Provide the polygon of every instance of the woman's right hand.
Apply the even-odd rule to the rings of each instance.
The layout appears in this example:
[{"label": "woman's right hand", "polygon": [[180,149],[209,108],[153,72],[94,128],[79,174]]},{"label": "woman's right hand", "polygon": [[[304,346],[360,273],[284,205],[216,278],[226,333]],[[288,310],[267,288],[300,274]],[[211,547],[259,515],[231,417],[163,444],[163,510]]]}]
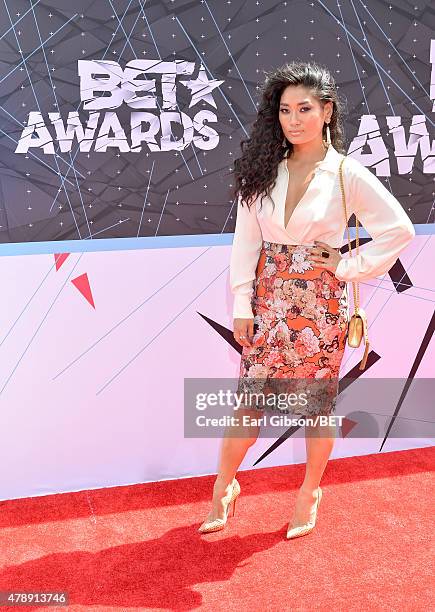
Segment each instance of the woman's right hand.
[{"label": "woman's right hand", "polygon": [[252,340],[254,333],[254,318],[248,318],[247,319],[241,318],[235,318],[233,325],[234,329],[233,334],[235,339],[241,346],[250,347],[252,346]]}]

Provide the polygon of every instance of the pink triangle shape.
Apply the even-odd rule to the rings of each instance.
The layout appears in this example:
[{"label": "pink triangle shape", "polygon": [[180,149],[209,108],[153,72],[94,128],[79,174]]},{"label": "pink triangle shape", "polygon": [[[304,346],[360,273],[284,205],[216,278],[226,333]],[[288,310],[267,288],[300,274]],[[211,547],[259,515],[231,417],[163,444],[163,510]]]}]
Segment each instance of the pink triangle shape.
[{"label": "pink triangle shape", "polygon": [[357,422],[350,419],[346,417],[344,417],[341,427],[341,432],[342,438],[345,438],[352,430],[357,424]]},{"label": "pink triangle shape", "polygon": [[54,254],[56,266],[56,271],[58,271],[62,265],[69,255],[71,253],[56,253],[58,254]]},{"label": "pink triangle shape", "polygon": [[95,306],[88,278],[87,273],[85,273],[71,280],[74,285],[92,306],[95,308]]}]

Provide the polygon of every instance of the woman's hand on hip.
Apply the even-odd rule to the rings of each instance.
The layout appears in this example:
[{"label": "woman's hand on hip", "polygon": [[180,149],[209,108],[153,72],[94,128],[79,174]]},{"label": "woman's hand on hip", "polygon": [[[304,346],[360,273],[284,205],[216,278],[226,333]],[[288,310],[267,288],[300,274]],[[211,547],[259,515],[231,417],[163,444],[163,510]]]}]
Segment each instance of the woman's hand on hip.
[{"label": "woman's hand on hip", "polygon": [[247,319],[241,318],[235,318],[233,325],[234,328],[233,335],[236,340],[241,346],[250,347],[252,346],[252,338],[254,334],[254,318],[248,318]]},{"label": "woman's hand on hip", "polygon": [[325,243],[320,241],[314,241],[316,246],[311,247],[311,254],[310,259],[316,267],[321,267],[329,270],[335,272],[339,263],[342,258],[339,252]]}]

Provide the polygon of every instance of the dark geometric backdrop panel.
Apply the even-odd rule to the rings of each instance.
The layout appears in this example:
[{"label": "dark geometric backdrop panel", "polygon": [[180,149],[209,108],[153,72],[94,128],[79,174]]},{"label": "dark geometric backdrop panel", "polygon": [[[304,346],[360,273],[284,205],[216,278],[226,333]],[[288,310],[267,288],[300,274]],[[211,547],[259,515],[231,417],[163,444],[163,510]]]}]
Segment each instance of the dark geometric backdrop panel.
[{"label": "dark geometric backdrop panel", "polygon": [[332,70],[347,111],[345,126],[347,151],[373,170],[401,202],[415,224],[434,223],[434,148],[432,143],[435,79],[435,43],[431,39],[434,23],[433,4],[425,0],[414,3],[403,0],[367,3],[360,0],[327,1],[219,0],[80,0],[76,1],[5,0],[0,7],[0,165],[0,239],[1,243],[198,234],[218,234],[234,231],[235,207],[230,195],[232,162],[240,153],[239,141],[247,135],[258,105],[258,86],[264,79],[264,72],[295,59],[318,61]]}]

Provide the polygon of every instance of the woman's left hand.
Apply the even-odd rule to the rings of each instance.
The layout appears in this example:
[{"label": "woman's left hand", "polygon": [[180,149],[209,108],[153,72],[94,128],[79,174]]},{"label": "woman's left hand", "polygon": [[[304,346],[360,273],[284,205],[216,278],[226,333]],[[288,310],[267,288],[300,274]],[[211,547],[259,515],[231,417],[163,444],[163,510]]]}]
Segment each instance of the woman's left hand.
[{"label": "woman's left hand", "polygon": [[[342,258],[339,252],[325,243],[320,241],[314,241],[316,246],[311,248],[311,254],[310,259],[316,267],[320,267],[328,269],[335,272],[339,263]],[[322,253],[328,253],[330,257],[325,257]]]}]

